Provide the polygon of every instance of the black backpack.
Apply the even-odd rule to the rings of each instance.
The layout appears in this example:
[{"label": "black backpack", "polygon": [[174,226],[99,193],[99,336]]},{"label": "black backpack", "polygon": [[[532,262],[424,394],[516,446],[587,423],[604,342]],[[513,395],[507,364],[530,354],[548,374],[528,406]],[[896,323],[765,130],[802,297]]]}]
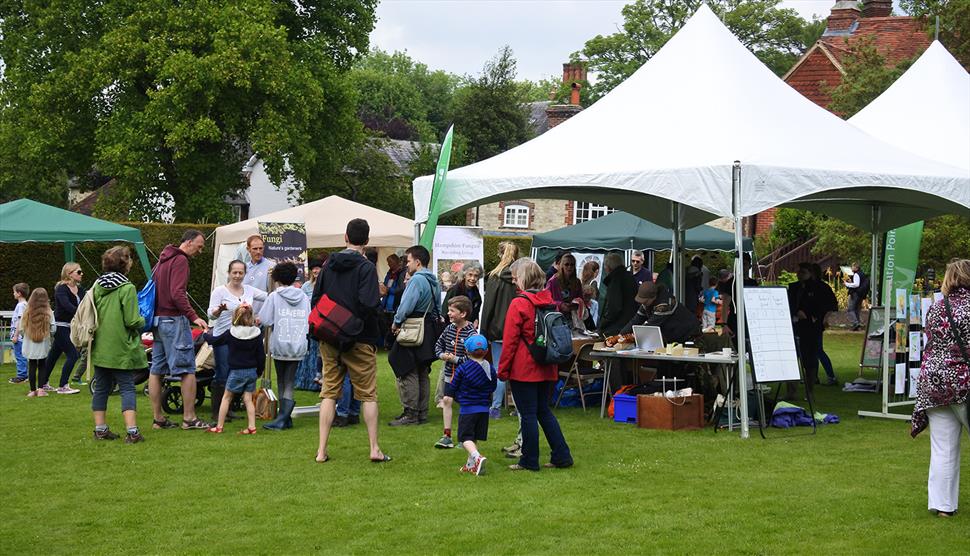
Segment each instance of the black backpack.
[{"label": "black backpack", "polygon": [[[564,315],[556,309],[556,305],[545,305],[543,306],[535,306],[535,317],[534,321],[535,343],[526,343],[529,351],[535,361],[542,365],[569,363],[573,354],[571,329]],[[532,303],[527,296],[521,294],[517,296],[526,299]]]}]

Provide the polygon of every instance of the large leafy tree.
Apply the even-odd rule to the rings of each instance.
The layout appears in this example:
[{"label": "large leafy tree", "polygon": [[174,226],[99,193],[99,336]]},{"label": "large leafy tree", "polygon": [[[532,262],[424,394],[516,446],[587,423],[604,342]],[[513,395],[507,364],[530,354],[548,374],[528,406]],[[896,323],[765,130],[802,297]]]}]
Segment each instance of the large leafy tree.
[{"label": "large leafy tree", "polygon": [[939,16],[939,38],[941,42],[960,62],[966,68],[970,68],[970,0],[901,0],[900,4],[905,11],[914,16],[924,18],[929,32],[934,32],[936,24],[936,16]]},{"label": "large leafy tree", "polygon": [[622,30],[607,36],[599,35],[587,41],[582,51],[574,54],[574,58],[587,61],[591,72],[596,72],[597,79],[588,96],[593,102],[622,82],[653,56],[686,22],[701,5],[707,3],[721,18],[738,39],[777,74],[781,75],[790,68],[800,55],[818,39],[824,29],[824,22],[805,22],[793,9],[779,8],[780,0],[637,0],[621,9],[624,20]]},{"label": "large leafy tree", "polygon": [[355,113],[355,95],[346,74],[360,53],[366,51],[377,0],[284,1],[280,0],[117,0],[102,3],[62,0],[42,3],[5,2],[0,13],[0,53],[6,65],[0,87],[0,189],[4,198],[28,195],[63,205],[68,178],[84,182],[93,170],[116,178],[118,199],[133,203],[134,216],[147,212],[139,205],[159,199],[158,191],[174,199],[176,219],[183,221],[213,220],[224,215],[223,197],[241,189],[240,167],[254,150],[260,154],[270,175],[278,184],[291,175],[303,183],[322,182],[338,174],[363,137]]},{"label": "large leafy tree", "polygon": [[516,61],[510,48],[505,45],[494,58],[486,63],[482,73],[469,84],[456,93],[454,116],[456,133],[464,146],[464,162],[477,162],[505,151],[529,139],[528,115],[524,105],[523,89],[516,81]]},{"label": "large leafy tree", "polygon": [[415,61],[405,52],[388,53],[375,48],[356,63],[351,73],[352,82],[359,93],[358,114],[367,128],[380,132],[393,139],[433,141],[444,134],[451,122],[451,111],[454,92],[459,83],[459,78],[441,70],[430,70],[425,64]]},{"label": "large leafy tree", "polygon": [[914,60],[905,60],[894,66],[887,65],[885,57],[881,55],[872,36],[867,36],[853,43],[842,60],[842,65],[845,72],[840,83],[830,89],[823,82],[823,89],[828,91],[832,99],[828,107],[833,112],[845,118],[850,118],[874,100],[911,66]]}]

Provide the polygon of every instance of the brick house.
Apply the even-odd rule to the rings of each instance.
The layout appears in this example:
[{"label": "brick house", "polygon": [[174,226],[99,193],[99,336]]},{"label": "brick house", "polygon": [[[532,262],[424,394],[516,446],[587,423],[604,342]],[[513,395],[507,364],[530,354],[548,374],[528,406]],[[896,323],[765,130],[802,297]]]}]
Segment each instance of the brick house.
[{"label": "brick house", "polygon": [[[865,37],[872,37],[875,45],[888,64],[893,65],[918,57],[932,43],[924,23],[917,18],[906,16],[892,16],[892,0],[865,0],[861,2],[840,0],[832,7],[823,35],[795,64],[783,77],[784,81],[814,103],[827,109],[832,99],[827,91],[841,83],[844,72],[842,60],[853,44]],[[770,209],[745,220],[745,234],[752,237],[768,232],[774,223],[775,209]]]},{"label": "brick house", "polygon": [[[525,198],[498,202],[469,209],[466,213],[466,225],[477,225],[484,228],[485,235],[528,236],[587,221],[614,212],[614,208],[593,203],[552,199]],[[548,101],[530,103],[530,124],[538,136],[582,111],[580,104],[581,83],[587,79],[585,65],[565,63],[563,67],[563,82],[571,87],[569,104],[553,104]]]}]

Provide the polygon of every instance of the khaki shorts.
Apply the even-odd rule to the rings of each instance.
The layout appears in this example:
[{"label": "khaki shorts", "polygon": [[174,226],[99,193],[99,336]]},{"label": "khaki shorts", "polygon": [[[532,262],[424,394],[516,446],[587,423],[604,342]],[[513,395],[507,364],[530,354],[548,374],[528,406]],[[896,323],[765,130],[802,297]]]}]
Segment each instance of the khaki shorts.
[{"label": "khaki shorts", "polygon": [[345,374],[349,373],[354,392],[354,398],[362,402],[377,402],[376,387],[376,347],[368,344],[356,343],[349,351],[343,352],[321,341],[320,346],[320,352],[323,363],[323,383],[320,394],[320,398],[337,400],[341,397]]}]

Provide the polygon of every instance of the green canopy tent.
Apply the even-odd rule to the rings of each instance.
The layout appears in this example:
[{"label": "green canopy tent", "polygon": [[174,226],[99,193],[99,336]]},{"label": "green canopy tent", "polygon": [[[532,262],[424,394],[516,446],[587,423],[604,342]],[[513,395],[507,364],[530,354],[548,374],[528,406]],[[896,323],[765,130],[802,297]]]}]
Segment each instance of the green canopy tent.
[{"label": "green canopy tent", "polygon": [[65,262],[74,262],[75,243],[84,242],[109,242],[120,241],[132,243],[146,274],[150,274],[151,270],[141,232],[137,229],[47,205],[28,199],[21,199],[0,205],[0,243],[22,243],[26,242],[49,243],[64,243]]},{"label": "green canopy tent", "polygon": [[[533,258],[544,268],[550,264],[559,250],[586,252],[604,252],[612,250],[627,251],[633,249],[661,251],[671,250],[673,231],[628,213],[618,212],[582,223],[533,236]],[[682,249],[729,251],[735,251],[735,237],[733,232],[727,232],[705,224],[686,230]],[[751,251],[752,243],[750,239],[744,239],[743,251]]]}]

